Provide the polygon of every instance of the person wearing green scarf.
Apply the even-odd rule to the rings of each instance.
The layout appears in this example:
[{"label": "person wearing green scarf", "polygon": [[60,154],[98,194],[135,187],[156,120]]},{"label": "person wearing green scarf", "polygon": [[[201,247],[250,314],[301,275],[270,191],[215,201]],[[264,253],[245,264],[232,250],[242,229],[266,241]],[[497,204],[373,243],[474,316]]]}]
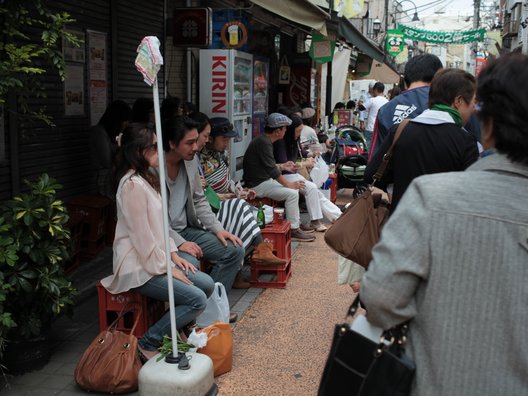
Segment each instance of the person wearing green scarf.
[{"label": "person wearing green scarf", "polygon": [[[463,127],[469,120],[474,110],[475,99],[476,81],[472,75],[462,70],[456,69],[442,69],[436,73],[431,83],[429,94],[429,108],[413,119],[405,127],[394,147],[390,165],[382,180],[376,186],[386,190],[389,185],[393,185],[392,194],[391,213],[393,213],[407,188],[414,178],[427,174],[464,170],[479,158],[479,149],[476,139],[467,132]],[[370,160],[365,173],[365,181],[372,177],[377,168],[375,158]],[[379,149],[381,155],[385,154],[392,143],[396,127]]]},{"label": "person wearing green scarf", "polygon": [[460,127],[463,127],[464,123],[461,115],[458,110],[450,106],[449,106],[442,104],[436,104],[432,106],[431,105],[431,110],[435,110],[447,112],[453,119],[456,125]]}]

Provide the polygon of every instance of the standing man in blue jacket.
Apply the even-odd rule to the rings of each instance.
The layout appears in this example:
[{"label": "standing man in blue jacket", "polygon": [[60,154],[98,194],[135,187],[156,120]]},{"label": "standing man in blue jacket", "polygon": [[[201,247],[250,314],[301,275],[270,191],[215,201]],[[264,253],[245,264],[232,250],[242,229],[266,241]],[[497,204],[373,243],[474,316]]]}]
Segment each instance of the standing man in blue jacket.
[{"label": "standing man in blue jacket", "polygon": [[404,77],[407,90],[402,93],[381,107],[378,113],[371,144],[369,152],[369,160],[374,155],[381,145],[383,141],[389,134],[392,127],[399,124],[406,118],[414,118],[428,108],[429,86],[436,72],[443,67],[441,61],[437,56],[430,54],[425,54],[414,57],[412,57],[405,66]]}]

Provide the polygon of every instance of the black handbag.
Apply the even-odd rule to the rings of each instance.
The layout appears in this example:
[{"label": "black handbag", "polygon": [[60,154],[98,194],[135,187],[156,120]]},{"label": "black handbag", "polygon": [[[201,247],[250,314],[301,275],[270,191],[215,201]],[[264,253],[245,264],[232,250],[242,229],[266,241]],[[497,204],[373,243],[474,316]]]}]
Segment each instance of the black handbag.
[{"label": "black handbag", "polygon": [[407,323],[383,332],[380,342],[377,343],[350,328],[351,319],[357,311],[359,304],[359,296],[357,296],[349,309],[346,322],[335,326],[334,334],[331,349],[327,360],[318,391],[319,396],[359,395],[364,396],[382,396],[386,395],[399,396],[409,395],[416,367],[414,363],[405,353],[404,349],[408,327]]}]

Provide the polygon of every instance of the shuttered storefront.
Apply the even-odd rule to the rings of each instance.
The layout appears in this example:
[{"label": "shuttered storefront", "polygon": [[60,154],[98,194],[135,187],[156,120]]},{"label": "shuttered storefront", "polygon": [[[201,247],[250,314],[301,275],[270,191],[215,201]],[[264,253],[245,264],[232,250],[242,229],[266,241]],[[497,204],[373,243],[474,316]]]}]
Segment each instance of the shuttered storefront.
[{"label": "shuttered storefront", "polygon": [[[122,99],[131,105],[137,97],[152,97],[152,89],[145,84],[133,65],[137,47],[142,37],[148,35],[155,35],[161,38],[163,33],[163,1],[121,0],[93,0],[89,1],[56,1],[52,3],[53,11],[67,11],[77,21],[68,26],[71,30],[84,32],[86,55],[84,63],[80,62],[74,64],[83,70],[83,115],[65,116],[65,100],[64,85],[56,75],[47,74],[42,81],[47,93],[47,98],[31,98],[30,102],[36,109],[45,105],[47,114],[53,117],[55,127],[51,128],[41,122],[19,121],[16,136],[9,136],[9,123],[6,123],[6,158],[0,165],[0,200],[8,198],[19,189],[24,189],[23,179],[34,179],[44,172],[58,180],[64,187],[60,195],[66,200],[73,196],[95,190],[89,160],[88,131],[90,127],[90,101],[88,83],[88,63],[89,51],[86,34],[87,30],[106,33],[106,60],[107,104],[116,99]],[[160,92],[163,92],[163,86],[160,82]]]}]

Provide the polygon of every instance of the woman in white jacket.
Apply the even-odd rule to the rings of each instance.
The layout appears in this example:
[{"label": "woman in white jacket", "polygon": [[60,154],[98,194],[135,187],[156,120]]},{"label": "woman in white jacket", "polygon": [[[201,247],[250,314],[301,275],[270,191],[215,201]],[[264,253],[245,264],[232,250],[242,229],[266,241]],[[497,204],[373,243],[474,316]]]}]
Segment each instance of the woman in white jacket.
[{"label": "woman in white jacket", "polygon": [[[111,293],[116,294],[132,290],[161,301],[169,301],[162,220],[162,205],[160,193],[160,184],[158,176],[148,171],[149,167],[158,167],[157,139],[153,129],[144,124],[134,123],[125,129],[120,140],[120,148],[117,159],[117,179],[119,184],[116,196],[117,208],[117,225],[114,243],[113,274],[102,280],[103,286]],[[174,241],[170,239],[170,249],[173,268],[171,275],[173,281],[175,308],[178,328],[181,328],[193,321],[205,308],[207,299],[214,289],[214,283],[210,276],[199,271],[192,265],[177,255],[177,249]],[[139,342],[139,351],[148,359],[154,356],[162,342],[164,335],[170,334],[170,319],[168,311],[158,322],[151,326]]]}]

